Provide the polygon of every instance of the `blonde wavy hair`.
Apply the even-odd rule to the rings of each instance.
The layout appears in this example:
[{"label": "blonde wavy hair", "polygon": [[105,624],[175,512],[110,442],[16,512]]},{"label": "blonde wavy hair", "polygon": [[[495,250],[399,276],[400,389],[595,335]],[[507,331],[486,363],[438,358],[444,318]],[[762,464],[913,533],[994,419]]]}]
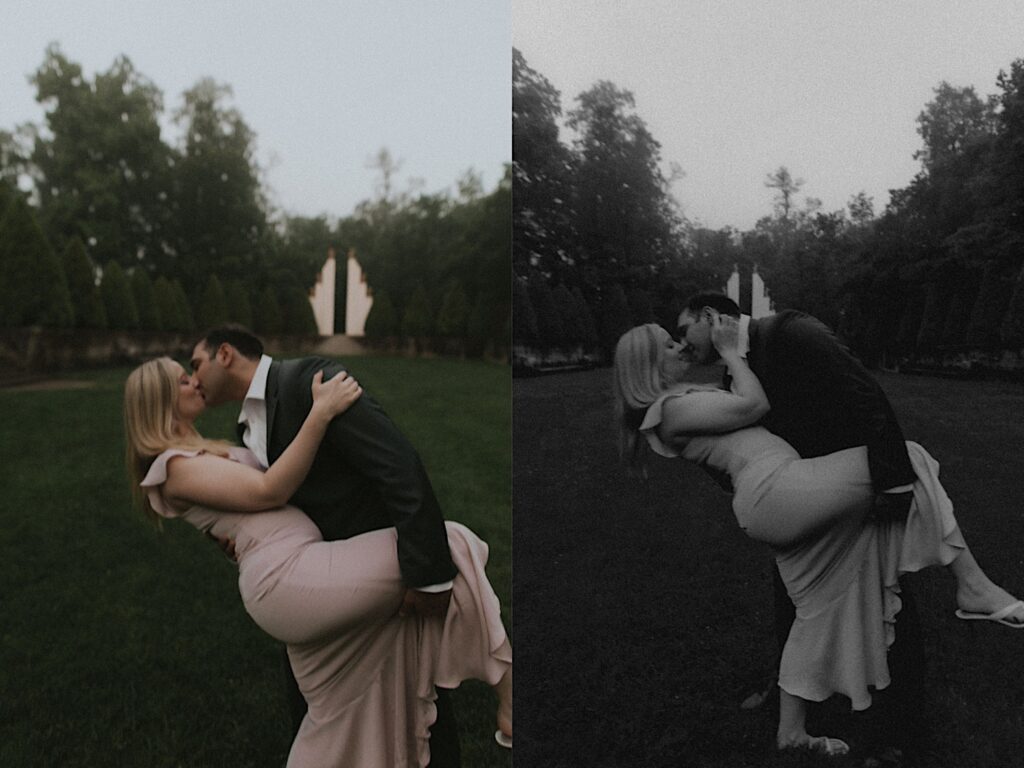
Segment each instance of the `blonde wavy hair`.
[{"label": "blonde wavy hair", "polygon": [[646,471],[644,447],[646,443],[640,437],[638,430],[647,408],[652,404],[668,389],[677,383],[665,380],[660,364],[670,334],[657,324],[646,324],[631,329],[622,335],[617,343],[614,354],[613,385],[616,423],[620,457],[633,472],[645,477]]},{"label": "blonde wavy hair", "polygon": [[179,373],[174,362],[169,357],[161,357],[141,364],[129,374],[125,384],[124,406],[125,460],[134,504],[159,526],[160,518],[152,507],[140,484],[156,457],[166,450],[172,448],[205,451],[226,457],[231,443],[203,438],[192,425],[180,422],[178,409]]}]

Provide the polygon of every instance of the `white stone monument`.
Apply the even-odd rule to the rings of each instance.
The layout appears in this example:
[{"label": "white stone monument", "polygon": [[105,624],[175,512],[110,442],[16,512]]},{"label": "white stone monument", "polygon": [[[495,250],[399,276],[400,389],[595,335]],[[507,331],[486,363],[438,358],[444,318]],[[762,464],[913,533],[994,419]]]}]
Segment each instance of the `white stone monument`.
[{"label": "white stone monument", "polygon": [[766,290],[764,283],[755,266],[752,275],[752,295],[751,318],[756,319],[773,315],[774,311],[770,298]]},{"label": "white stone monument", "polygon": [[372,293],[366,281],[365,275],[355,256],[354,250],[349,250],[347,258],[347,278],[345,332],[347,336],[360,337],[365,336],[365,322],[373,303]]},{"label": "white stone monument", "polygon": [[336,264],[335,253],[332,247],[328,252],[327,259],[317,278],[316,283],[311,290],[309,299],[313,310],[319,335],[324,336],[334,335],[335,294],[336,280]]},{"label": "white stone monument", "polygon": [[[771,300],[764,283],[755,266],[752,271],[751,282],[751,318],[756,319],[773,315],[774,311]],[[726,295],[739,305],[740,301],[740,276],[737,266],[728,279],[725,289]]]}]

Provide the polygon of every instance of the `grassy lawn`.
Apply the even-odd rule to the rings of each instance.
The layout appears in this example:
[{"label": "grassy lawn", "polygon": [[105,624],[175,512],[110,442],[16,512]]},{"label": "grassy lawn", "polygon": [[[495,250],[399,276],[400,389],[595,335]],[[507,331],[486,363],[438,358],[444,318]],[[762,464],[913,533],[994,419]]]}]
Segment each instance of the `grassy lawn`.
[{"label": "grassy lawn", "polygon": [[[123,466],[120,406],[126,369],[77,374],[89,388],[46,391],[0,390],[0,746],[0,766],[283,766],[290,740],[279,647],[246,616],[237,593],[235,566],[186,522],[169,523],[161,535],[131,510]],[[509,624],[511,604],[510,503],[510,379],[507,367],[483,363],[367,357],[347,361],[362,385],[377,398],[420,450],[447,518],[467,524],[490,544],[489,573]],[[487,685],[469,682],[454,694],[465,766],[509,766],[509,754],[492,743],[494,699]],[[200,426],[205,435],[231,437],[237,410],[227,406],[204,415]]]},{"label": "grassy lawn", "polygon": [[[626,479],[618,465],[612,421],[609,369],[514,381],[513,484],[516,553],[514,595],[517,606],[517,761],[549,768],[576,766],[718,766],[730,768],[809,765],[860,766],[853,758],[828,760],[773,752],[775,716],[769,708],[747,713],[737,704],[769,676],[774,654],[769,550],[743,536],[732,516],[729,499],[703,471],[678,460],[655,459],[648,484]],[[1024,389],[1020,385],[883,375],[882,380],[909,437],[923,444],[942,465],[941,475],[971,549],[993,578],[1024,597],[1024,449]],[[919,604],[928,660],[927,712],[934,729],[924,766],[1020,766],[1024,741],[1024,631],[962,622],[954,618],[954,583],[949,573],[934,569],[908,578]],[[811,728],[856,742],[864,719],[848,715],[848,706],[838,697],[812,714]]]}]

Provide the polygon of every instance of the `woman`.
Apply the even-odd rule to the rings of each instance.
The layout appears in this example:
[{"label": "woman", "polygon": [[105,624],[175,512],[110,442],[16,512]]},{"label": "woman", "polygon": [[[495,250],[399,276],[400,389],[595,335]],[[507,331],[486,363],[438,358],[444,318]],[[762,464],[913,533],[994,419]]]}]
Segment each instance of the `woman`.
[{"label": "woman", "polygon": [[964,618],[989,618],[1016,628],[1024,627],[1024,605],[987,578],[967,548],[953,516],[952,506],[937,479],[938,464],[916,443],[906,443],[918,478],[914,488],[914,505],[905,523],[869,519],[873,493],[864,445],[813,459],[802,459],[786,441],[754,425],[771,407],[758,380],[738,352],[738,325],[734,319],[714,314],[712,340],[733,379],[732,392],[694,383],[697,372],[688,351],[658,325],[640,326],[624,334],[616,347],[614,381],[621,456],[636,469],[643,469],[644,445],[662,456],[686,458],[729,476],[734,491],[733,511],[746,534],[773,547],[781,576],[796,607],[796,618],[779,662],[780,718],[777,734],[777,748],[805,747],[827,754],[846,754],[849,746],[837,739],[809,736],[805,728],[806,701],[822,701],[837,692],[850,697],[854,709],[865,709],[872,703],[868,687],[884,688],[890,684],[885,652],[893,640],[893,621],[899,609],[897,575],[932,565],[948,565],[957,579],[957,614]]},{"label": "woman", "polygon": [[285,504],[306,475],[329,422],[344,412],[362,393],[353,379],[340,375],[324,383],[319,372],[312,383],[313,406],[299,433],[278,460],[263,473],[248,450],[202,437],[193,424],[206,405],[192,378],[176,362],[164,357],[139,366],[126,380],[124,405],[128,464],[137,501],[153,519],[182,517],[202,531],[235,542],[241,596],[248,613],[265,632],[287,644],[289,659],[309,709],[289,753],[288,766],[424,766],[429,762],[428,730],[436,715],[433,701],[435,685],[453,689],[466,678],[483,679],[495,688],[499,700],[496,738],[510,747],[512,730],[511,650],[500,618],[498,601],[484,574],[488,547],[470,531],[457,523],[446,523],[452,556],[458,570],[445,618],[398,617],[404,591],[396,554],[396,530],[387,528],[340,541],[324,542],[316,526],[299,510]]}]

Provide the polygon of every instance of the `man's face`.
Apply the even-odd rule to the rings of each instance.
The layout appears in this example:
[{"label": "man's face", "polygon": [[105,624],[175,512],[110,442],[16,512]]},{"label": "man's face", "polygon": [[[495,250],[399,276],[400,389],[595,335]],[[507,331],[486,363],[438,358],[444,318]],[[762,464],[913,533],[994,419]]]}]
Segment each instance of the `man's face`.
[{"label": "man's face", "polygon": [[690,310],[683,310],[678,319],[678,332],[680,341],[686,345],[691,350],[694,362],[704,364],[715,362],[719,358],[711,340],[711,326],[709,318],[701,313],[696,313]]},{"label": "man's face", "polygon": [[200,341],[194,348],[191,358],[192,377],[207,406],[216,406],[226,402],[228,389],[227,372],[215,354],[212,358],[204,341]]}]

